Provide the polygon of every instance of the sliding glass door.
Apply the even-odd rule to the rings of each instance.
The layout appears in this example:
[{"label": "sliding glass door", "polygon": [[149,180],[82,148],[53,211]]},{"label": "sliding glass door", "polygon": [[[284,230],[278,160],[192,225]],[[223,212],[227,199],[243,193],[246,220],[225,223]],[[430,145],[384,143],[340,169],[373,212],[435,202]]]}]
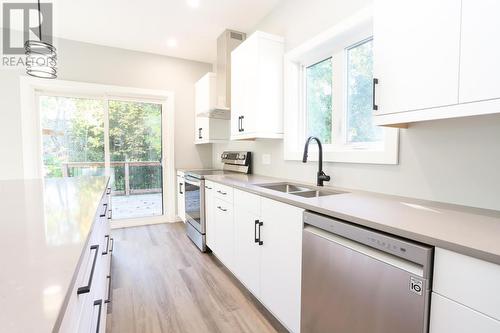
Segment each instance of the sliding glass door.
[{"label": "sliding glass door", "polygon": [[69,177],[91,175],[111,175],[113,219],[145,218],[164,214],[163,197],[162,159],[163,154],[162,139],[162,104],[141,101],[95,98],[81,98],[47,95],[39,95],[39,104],[42,128],[44,173],[46,177]]}]

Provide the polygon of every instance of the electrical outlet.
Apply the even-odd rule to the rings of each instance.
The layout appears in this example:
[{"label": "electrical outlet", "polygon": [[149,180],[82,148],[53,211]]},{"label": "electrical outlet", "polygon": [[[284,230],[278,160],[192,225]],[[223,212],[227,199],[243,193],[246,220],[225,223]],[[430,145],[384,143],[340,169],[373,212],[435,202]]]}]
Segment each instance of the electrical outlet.
[{"label": "electrical outlet", "polygon": [[270,165],[271,163],[271,155],[269,154],[263,154],[262,157],[262,164],[265,165]]}]

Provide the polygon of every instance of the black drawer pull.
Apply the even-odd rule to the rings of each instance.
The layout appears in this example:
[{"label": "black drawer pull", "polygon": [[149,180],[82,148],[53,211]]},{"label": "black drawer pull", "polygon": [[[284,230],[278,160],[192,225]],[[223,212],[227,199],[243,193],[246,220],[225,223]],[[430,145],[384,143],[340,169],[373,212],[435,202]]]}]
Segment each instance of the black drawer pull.
[{"label": "black drawer pull", "polygon": [[184,194],[182,190],[182,186],[185,185],[183,183],[179,183],[179,194]]},{"label": "black drawer pull", "polygon": [[259,238],[257,236],[257,229],[259,225],[259,220],[257,220],[259,219],[255,220],[254,231],[254,237],[255,243],[259,243]]},{"label": "black drawer pull", "polygon": [[103,253],[102,251],[102,255],[107,255],[109,251],[108,252],[109,248],[110,237],[109,235],[105,235],[106,243],[106,249]]},{"label": "black drawer pull", "polygon": [[205,188],[209,190],[212,190],[212,187],[207,186],[206,184],[205,187]]},{"label": "black drawer pull", "polygon": [[94,308],[97,304],[99,306],[99,310],[97,320],[96,333],[99,333],[100,329],[101,316],[102,308],[102,300],[103,299],[94,301]]},{"label": "black drawer pull", "polygon": [[91,271],[88,282],[89,283],[85,286],[79,287],[77,290],[77,295],[86,293],[90,292],[92,282],[96,264],[99,246],[100,245],[93,245],[90,247],[90,251],[95,250]]},{"label": "black drawer pull", "polygon": [[109,187],[108,189],[107,187],[106,195],[107,195],[111,194],[111,187]]},{"label": "black drawer pull", "polygon": [[227,192],[224,192],[220,190],[216,191],[220,194],[225,195],[227,195]]},{"label": "black drawer pull", "polygon": [[103,209],[104,207],[102,214],[101,212],[100,217],[105,217],[107,214],[107,209],[108,205],[109,204],[105,203],[103,205]]},{"label": "black drawer pull", "polygon": [[111,275],[107,275],[108,283],[108,291],[107,300],[106,298],[105,303],[111,303]]},{"label": "black drawer pull", "polygon": [[203,138],[202,135],[202,128],[199,128],[198,131],[198,139],[202,139]]},{"label": "black drawer pull", "polygon": [[263,241],[261,239],[261,227],[263,226],[263,222],[261,221],[259,221],[258,226],[258,243],[259,245],[263,245]]},{"label": "black drawer pull", "polygon": [[112,253],[114,248],[114,238],[110,238],[111,244],[111,249],[108,251]]},{"label": "black drawer pull", "polygon": [[221,206],[217,206],[218,209],[224,212],[228,211],[227,210],[227,209],[222,208]]},{"label": "black drawer pull", "polygon": [[372,95],[372,107],[374,111],[377,111],[378,109],[378,105],[376,103],[376,98],[375,100],[376,92],[376,86],[378,83],[378,78],[373,78]]}]

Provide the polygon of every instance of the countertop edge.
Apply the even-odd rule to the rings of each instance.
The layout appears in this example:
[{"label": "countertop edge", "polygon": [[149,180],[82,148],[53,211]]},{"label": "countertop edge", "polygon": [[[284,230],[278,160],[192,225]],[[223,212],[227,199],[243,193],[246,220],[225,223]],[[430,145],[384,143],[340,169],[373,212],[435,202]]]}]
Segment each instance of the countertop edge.
[{"label": "countertop edge", "polygon": [[[330,210],[319,208],[313,205],[309,205],[302,202],[289,199],[269,193],[248,187],[236,184],[243,181],[233,179],[231,182],[218,179],[214,177],[207,176],[206,180],[228,186],[263,197],[301,208],[307,210],[355,224],[380,231],[407,239],[452,251],[457,253],[500,265],[500,255],[480,250],[470,247],[447,241],[437,239],[402,229],[393,228],[389,226],[380,224],[369,220],[359,218],[355,216],[340,213]],[[280,178],[274,181],[279,182]]]}]

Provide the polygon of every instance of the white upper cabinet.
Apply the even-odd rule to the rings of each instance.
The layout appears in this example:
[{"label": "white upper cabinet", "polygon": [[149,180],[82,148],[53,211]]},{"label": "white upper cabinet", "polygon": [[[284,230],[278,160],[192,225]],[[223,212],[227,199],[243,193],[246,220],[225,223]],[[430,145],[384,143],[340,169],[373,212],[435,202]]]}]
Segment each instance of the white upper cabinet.
[{"label": "white upper cabinet", "polygon": [[496,0],[462,0],[462,17],[460,67],[460,103],[470,102],[496,98],[500,98],[500,43],[497,36],[500,32],[500,21],[499,17],[500,9],[500,1]]},{"label": "white upper cabinet", "polygon": [[195,125],[194,140],[195,144],[218,143],[229,140],[230,127],[230,123],[229,119],[224,119],[223,114],[217,114],[213,112],[216,108],[216,74],[209,72],[195,83],[195,109],[196,113],[195,120]]},{"label": "white upper cabinet", "polygon": [[205,114],[210,111],[215,109],[216,101],[216,73],[209,72],[200,79],[195,83],[195,105],[196,115]]},{"label": "white upper cabinet", "polygon": [[396,0],[375,0],[374,15],[374,77],[378,79],[378,83],[375,88],[376,94],[375,102],[378,106],[377,114],[387,114],[449,105],[458,103],[458,79],[460,36],[460,1],[454,0],[439,0],[406,1]]},{"label": "white upper cabinet", "polygon": [[500,2],[493,0],[443,0],[439,1],[429,0],[415,1],[375,0],[374,15],[374,78],[379,79],[375,87],[375,120],[376,125],[399,126],[414,122],[495,113],[500,111],[500,45],[495,38],[500,32],[500,21],[497,17],[500,10]]},{"label": "white upper cabinet", "polygon": [[260,32],[255,32],[232,52],[231,57],[231,139],[283,138],[283,67],[284,41],[282,37]]}]

